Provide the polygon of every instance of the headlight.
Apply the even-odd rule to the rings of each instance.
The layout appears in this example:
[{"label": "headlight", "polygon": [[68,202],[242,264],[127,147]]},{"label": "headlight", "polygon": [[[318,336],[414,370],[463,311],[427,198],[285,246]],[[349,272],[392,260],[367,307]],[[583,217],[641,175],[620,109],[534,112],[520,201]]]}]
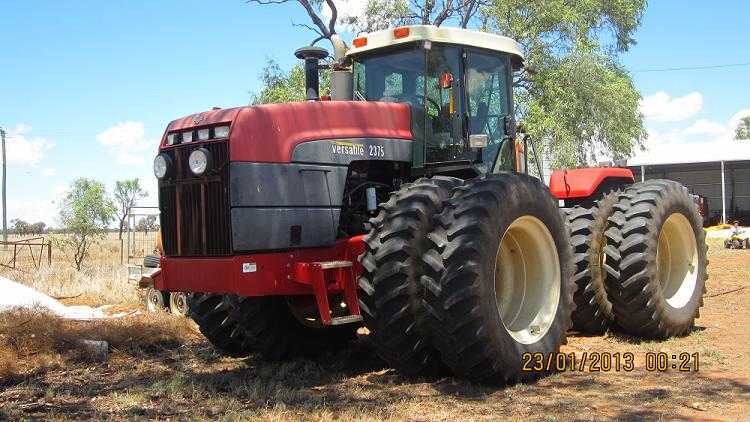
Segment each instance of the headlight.
[{"label": "headlight", "polygon": [[159,154],[154,158],[153,168],[154,174],[158,179],[162,179],[167,176],[170,170],[171,165],[171,161],[168,156],[163,154]]},{"label": "headlight", "polygon": [[189,167],[192,173],[196,175],[203,175],[210,168],[211,164],[211,154],[207,149],[203,148],[199,148],[190,153],[188,161]]}]

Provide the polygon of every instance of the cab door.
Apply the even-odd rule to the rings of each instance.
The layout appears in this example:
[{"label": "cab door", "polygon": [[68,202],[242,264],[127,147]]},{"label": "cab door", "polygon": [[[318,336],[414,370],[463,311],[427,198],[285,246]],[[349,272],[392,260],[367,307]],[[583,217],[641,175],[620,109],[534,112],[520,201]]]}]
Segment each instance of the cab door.
[{"label": "cab door", "polygon": [[482,172],[490,172],[494,173],[515,170],[515,160],[514,141],[506,131],[506,119],[511,119],[512,113],[512,98],[511,65],[509,55],[485,50],[471,49],[466,49],[465,64],[466,96],[468,131],[470,135],[487,135],[487,145],[478,154],[477,161],[482,161],[478,166]]}]

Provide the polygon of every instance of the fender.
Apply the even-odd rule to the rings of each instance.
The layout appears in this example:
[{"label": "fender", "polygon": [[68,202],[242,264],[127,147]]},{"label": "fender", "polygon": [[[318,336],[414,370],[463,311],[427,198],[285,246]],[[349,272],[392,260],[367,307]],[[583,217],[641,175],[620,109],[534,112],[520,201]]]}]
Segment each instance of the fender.
[{"label": "fender", "polygon": [[549,191],[558,199],[585,198],[593,195],[602,184],[609,179],[613,179],[627,184],[634,183],[635,179],[631,170],[626,168],[608,167],[596,167],[592,168],[584,168],[564,170],[554,170],[550,178]]}]

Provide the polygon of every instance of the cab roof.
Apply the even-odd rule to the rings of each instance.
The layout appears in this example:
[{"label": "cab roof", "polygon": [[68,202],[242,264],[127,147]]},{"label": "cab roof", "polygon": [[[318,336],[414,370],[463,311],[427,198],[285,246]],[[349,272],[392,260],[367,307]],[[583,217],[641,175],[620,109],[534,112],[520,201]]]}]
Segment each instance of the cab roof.
[{"label": "cab roof", "polygon": [[[347,53],[348,57],[355,56],[365,52],[381,49],[387,47],[419,41],[426,41],[464,45],[506,53],[513,55],[522,61],[523,55],[519,42],[507,37],[489,33],[451,27],[439,27],[431,25],[411,25],[366,33],[357,38],[366,38],[366,43],[358,47],[354,44]],[[396,36],[397,30],[400,36]]]}]

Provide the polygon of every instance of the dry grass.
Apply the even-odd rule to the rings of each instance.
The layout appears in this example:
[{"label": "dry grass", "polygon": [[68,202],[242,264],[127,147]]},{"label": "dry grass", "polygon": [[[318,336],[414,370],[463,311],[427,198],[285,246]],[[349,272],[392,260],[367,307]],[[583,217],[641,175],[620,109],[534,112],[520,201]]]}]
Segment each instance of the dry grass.
[{"label": "dry grass", "polygon": [[5,384],[48,371],[62,369],[86,360],[88,356],[77,344],[80,339],[102,340],[107,341],[112,349],[129,356],[140,356],[160,353],[166,349],[178,347],[197,335],[192,324],[186,318],[174,318],[164,314],[135,315],[123,318],[88,321],[64,320],[43,310],[16,309],[0,313],[0,384]]},{"label": "dry grass", "polygon": [[[135,306],[139,303],[139,293],[135,285],[127,282],[127,270],[120,263],[120,242],[116,233],[111,233],[92,247],[81,271],[74,270],[71,261],[62,250],[53,243],[51,265],[47,265],[46,260],[38,269],[33,266],[27,249],[19,252],[19,265],[16,270],[0,266],[0,275],[29,286],[55,298],[68,298],[77,304],[97,305],[112,304]],[[11,261],[8,255],[12,256],[12,249],[0,251],[0,259],[6,263]],[[47,236],[48,240],[60,235]],[[10,240],[19,240],[12,237]]]},{"label": "dry grass", "polygon": [[[233,359],[220,357],[187,320],[164,315],[150,315],[96,323],[70,323],[38,317],[19,327],[29,316],[19,312],[0,319],[0,360],[9,362],[0,382],[0,418],[87,419],[114,419],[325,420],[465,420],[508,419],[550,420],[653,419],[745,419],[750,411],[750,350],[747,327],[750,323],[750,288],[746,273],[750,265],[750,251],[725,251],[718,242],[711,242],[709,292],[695,332],[688,337],[659,342],[641,341],[616,335],[592,337],[571,336],[564,352],[633,352],[637,356],[635,372],[570,372],[555,374],[530,385],[502,386],[477,385],[449,376],[433,378],[404,377],[388,367],[376,357],[365,335],[349,347],[311,360],[301,359],[284,362],[265,362],[256,357]],[[701,372],[646,372],[642,359],[647,351],[700,352]],[[107,362],[90,361],[70,347],[69,340],[81,337],[108,340],[113,346]],[[69,282],[86,282],[83,276]],[[736,287],[744,289],[725,295]]]}]

